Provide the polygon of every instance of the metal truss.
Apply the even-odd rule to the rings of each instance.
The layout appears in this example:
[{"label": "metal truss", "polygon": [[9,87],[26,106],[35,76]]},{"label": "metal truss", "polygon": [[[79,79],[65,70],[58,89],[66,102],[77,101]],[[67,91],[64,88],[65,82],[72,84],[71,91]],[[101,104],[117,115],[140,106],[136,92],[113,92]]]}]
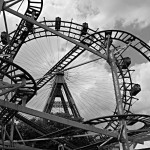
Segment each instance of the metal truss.
[{"label": "metal truss", "polygon": [[[63,72],[59,72],[61,73],[56,73],[56,75],[54,83],[50,94],[46,104],[44,108],[43,112],[50,113],[52,113],[52,109],[54,106],[55,102],[55,98],[58,97],[61,99],[60,103],[61,103],[63,110],[64,108],[64,113],[68,114],[68,115],[72,116],[77,119],[82,119],[76,105],[74,100],[70,92],[66,82],[65,83],[64,74]],[[66,101],[62,92],[62,88],[63,88],[67,98],[67,99]],[[71,112],[70,114],[69,109],[70,107]]]},{"label": "metal truss", "polygon": [[[116,144],[119,138],[122,134],[120,131],[120,120],[126,121],[127,125],[132,125],[138,122],[144,123],[144,126],[140,129],[136,131],[127,131],[129,140],[131,142],[139,142],[139,137],[143,132],[143,140],[148,139],[147,133],[149,132],[149,116],[136,114],[132,114],[130,110],[133,103],[137,99],[131,92],[135,84],[136,83],[132,83],[130,72],[133,72],[127,67],[123,68],[123,64],[125,63],[123,55],[128,48],[132,48],[138,52],[150,62],[150,47],[144,42],[135,36],[127,32],[118,30],[114,30],[96,31],[88,28],[87,24],[80,25],[72,22],[62,21],[60,20],[59,24],[56,28],[56,20],[50,21],[45,20],[40,23],[36,21],[41,12],[43,4],[43,0],[28,0],[28,6],[24,15],[21,14],[9,8],[12,5],[17,1],[9,5],[3,4],[3,1],[0,2],[0,10],[7,11],[21,18],[22,19],[17,29],[9,35],[9,40],[8,44],[3,45],[2,58],[0,58],[0,80],[1,78],[0,88],[2,91],[0,95],[4,99],[0,101],[2,108],[0,114],[0,118],[3,125],[6,125],[15,115],[22,120],[38,131],[41,135],[45,135],[45,131],[28,120],[16,113],[22,112],[61,123],[71,126],[66,129],[58,131],[50,135],[61,135],[65,134],[66,130],[73,132],[79,129],[99,133],[99,142],[98,140],[85,146],[71,149],[86,149],[106,147]],[[122,107],[119,111],[123,112],[118,114],[118,109],[119,104],[117,105],[113,116],[109,116],[97,118],[81,123],[73,121],[56,116],[34,110],[24,107],[27,102],[35,95],[36,91],[40,89],[53,78],[57,75],[56,74],[64,69],[81,54],[85,51],[86,50],[106,60],[110,63],[109,56],[109,50],[113,50],[115,70],[118,83],[117,84],[120,95],[121,103]],[[35,83],[34,79],[28,73],[28,72],[12,62],[23,44],[37,38],[41,38],[46,36],[57,36],[61,37],[75,45],[66,55],[43,76]],[[100,124],[107,123],[105,129],[96,128],[94,125]],[[123,43],[125,47],[118,48],[113,41],[117,41]],[[11,82],[2,81],[6,76]],[[3,149],[7,145],[2,141]],[[62,143],[62,141],[57,141],[58,143]]]},{"label": "metal truss", "polygon": [[[2,89],[1,96],[5,95],[4,100],[5,101],[9,101],[9,102],[21,105],[21,104],[24,105],[35,95],[36,91],[36,84],[34,80],[30,74],[23,69],[17,65],[5,59],[1,58],[0,59],[0,75],[3,76],[4,76],[11,80],[9,82],[11,83],[3,82],[2,80],[1,85],[1,91]],[[16,114],[16,111],[7,108],[3,108],[0,113],[0,116],[2,124],[7,124],[10,119]],[[5,71],[8,66],[11,68],[7,70],[7,72]],[[12,94],[11,92],[13,92],[13,96]],[[11,96],[8,95],[11,94]]]}]

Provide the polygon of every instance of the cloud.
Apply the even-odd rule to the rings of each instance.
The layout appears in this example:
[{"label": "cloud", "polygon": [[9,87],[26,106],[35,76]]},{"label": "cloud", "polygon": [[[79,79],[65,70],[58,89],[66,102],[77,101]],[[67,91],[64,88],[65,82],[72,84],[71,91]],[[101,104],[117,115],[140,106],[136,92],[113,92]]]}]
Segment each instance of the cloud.
[{"label": "cloud", "polygon": [[[88,22],[90,28],[103,30],[104,29],[111,29],[115,28],[117,21],[121,22],[122,26],[127,26],[131,25],[136,28],[144,28],[150,25],[150,0],[144,0],[144,2],[140,0],[97,0],[43,0],[44,3],[42,12],[38,20],[39,21],[43,20],[43,16],[44,17],[49,20],[54,20],[58,15],[64,20],[70,21],[73,17],[73,21],[81,24],[84,22]],[[101,61],[96,62],[98,63],[92,63],[88,65],[83,66],[73,71],[68,71],[69,80],[67,82],[73,96],[82,116],[86,119],[88,119],[109,114],[109,115],[113,114],[115,104],[113,88],[112,79],[109,73],[105,67],[106,63]],[[56,53],[57,43],[56,41],[51,40],[52,45],[47,45],[50,47],[43,47],[40,45],[45,45],[45,43],[40,44],[35,48],[34,42],[32,46],[26,46],[24,50],[22,49],[23,54],[19,53],[18,57],[17,64],[21,65],[28,71],[36,78],[43,75],[60,56]],[[140,64],[134,66],[135,71],[133,74],[133,82],[141,84],[142,91],[136,96],[140,99],[133,105],[132,109],[135,113],[139,113],[150,114],[149,105],[150,107],[150,99],[149,101],[150,93],[150,62],[146,63]],[[40,110],[43,108],[48,96],[51,85],[44,87],[43,91],[38,91],[38,95],[33,98],[28,105],[33,108]],[[19,23],[19,19],[10,14],[6,13],[8,24],[9,31],[16,30],[16,23]],[[3,17],[1,12],[0,21],[1,19],[0,31],[4,31]],[[65,43],[60,41],[63,45],[61,50],[65,53]],[[84,62],[85,57],[82,57],[78,63]],[[26,8],[26,4],[22,6],[21,10],[24,10]],[[21,59],[28,55],[27,59]],[[37,50],[41,47],[41,52]],[[86,60],[91,60],[88,56]],[[51,50],[51,54],[47,49]],[[16,11],[18,6],[15,6]],[[47,56],[42,56],[44,54]]]},{"label": "cloud", "polygon": [[[44,0],[43,10],[39,19],[37,20],[42,20],[42,17],[46,17],[49,20],[54,20],[56,16],[60,16],[63,20],[69,20],[73,18],[75,22],[79,23],[88,22],[90,27],[92,28],[96,28],[105,29],[114,28],[117,21],[121,21],[123,26],[134,25],[137,27],[143,28],[149,25],[150,23],[150,12],[149,5],[150,7],[150,2],[149,0],[145,0],[144,3],[140,0],[128,0],[124,1],[116,0],[81,0],[83,1],[75,0],[63,0],[65,1],[57,0]],[[142,108],[138,107],[138,103],[148,102],[149,92],[150,87],[148,83],[147,84],[147,80],[149,80],[149,76],[145,74],[149,74],[149,71],[144,68],[149,67],[150,67],[148,62],[144,64],[136,65],[135,67],[136,69],[134,77],[134,79],[136,83],[140,83],[142,88],[142,92],[139,93],[140,100],[137,104],[136,109],[137,110],[141,112],[144,107],[148,107],[146,105]],[[100,78],[98,82],[96,82],[92,80],[88,80],[89,83],[86,83],[86,87],[88,87],[87,91],[82,93],[84,95],[90,91],[94,94],[94,90],[98,89],[100,84]],[[13,30],[16,26],[16,18],[9,14],[7,14],[7,18],[9,23],[9,29],[11,25],[13,27]],[[49,67],[49,66],[48,62],[44,61],[44,57],[40,60],[38,59],[40,62],[42,70],[43,70]],[[93,66],[93,68],[90,72],[95,71],[99,69],[104,69],[104,67],[102,68],[97,67]],[[65,51],[65,47],[66,43],[65,44],[63,40],[63,45],[64,46],[60,47],[62,51]],[[26,6],[24,3],[21,10],[25,10]],[[46,59],[46,61],[50,59],[48,55],[47,54]],[[53,42],[55,48],[58,44]],[[39,71],[38,64],[37,67],[33,67]],[[14,9],[18,9],[18,6],[15,6]],[[57,53],[54,58],[58,57]],[[13,24],[10,24],[10,22],[13,22]],[[2,16],[1,14],[1,18],[2,20]],[[107,72],[104,73],[107,74]],[[96,74],[99,75],[99,73]],[[86,76],[86,71],[85,74]]]},{"label": "cloud", "polygon": [[[149,99],[150,95],[150,83],[149,85],[150,77],[150,62],[147,61],[147,62],[139,64],[136,64],[130,68],[134,70],[135,70],[132,75],[131,78],[132,76],[132,82],[135,83],[140,84],[141,88],[141,90],[139,94],[137,94],[137,97],[139,100],[135,102],[135,103],[132,108],[135,113],[140,113],[150,115],[150,109],[149,111],[150,101]],[[146,44],[150,45],[150,41]]]},{"label": "cloud", "polygon": [[145,27],[150,24],[150,20],[149,19],[150,15],[150,11],[149,7],[150,5],[150,1],[147,0],[143,2],[139,0],[131,0],[133,1],[128,0],[124,1],[116,0],[94,0],[96,1],[88,0],[83,0],[81,1],[77,1],[77,7],[80,13],[80,16],[84,16],[84,18],[88,20],[93,27],[94,24],[94,27],[107,28],[114,28],[117,21],[121,21],[124,27],[125,26],[132,24],[137,25],[142,28]]},{"label": "cloud", "polygon": [[[71,70],[68,72],[70,76],[69,80],[67,80],[68,85],[70,88],[71,92],[73,95],[78,108],[81,114],[85,119],[89,119],[108,115],[112,115],[115,109],[115,102],[113,86],[111,74],[105,69],[105,64],[107,63],[102,60],[98,60],[100,61],[90,63]],[[78,64],[92,59],[89,57],[84,58],[86,57],[82,57],[78,59],[77,60]]]},{"label": "cloud", "polygon": [[[113,86],[111,75],[106,68],[106,62],[101,59],[99,61],[93,62],[70,70],[65,73],[65,78],[78,109],[80,110],[81,116],[85,118],[85,120],[106,115],[112,115],[115,108],[115,104]],[[14,62],[18,64],[30,73],[35,79],[39,78],[49,70],[64,54],[70,46],[65,44],[58,38],[56,37],[52,39],[50,38],[38,39],[23,45],[21,50],[18,54]],[[28,106],[35,109],[42,110],[45,104],[51,90],[49,82],[49,86],[47,85],[41,90],[37,94],[29,103]],[[68,67],[74,66],[94,59],[89,52],[85,52],[80,56],[73,62]],[[59,45],[63,51],[58,48],[58,43],[62,43]],[[26,59],[23,58],[26,56]],[[42,98],[42,103],[41,101]]]},{"label": "cloud", "polygon": [[[140,0],[128,0],[124,1],[116,0],[84,0],[81,1],[77,0],[44,0],[43,3],[43,9],[41,14],[38,20],[41,21],[45,17],[49,20],[53,20],[58,16],[59,16],[63,19],[61,20],[65,20],[70,21],[73,17],[73,21],[81,24],[84,22],[88,22],[90,27],[95,29],[99,28],[100,30],[105,29],[113,29],[118,21],[124,26],[134,25],[132,26],[135,27],[143,28],[147,27],[150,23],[150,2],[149,0],[145,0],[144,2]],[[18,19],[7,14],[7,18],[10,22],[9,23],[8,25],[10,29],[8,30],[11,31],[15,29],[16,29],[16,23],[19,23]],[[21,7],[19,11],[23,13],[26,9],[27,5],[26,0]],[[19,6],[17,5],[13,7],[16,11],[17,10]],[[2,19],[2,15],[0,17],[1,21]],[[14,24],[10,23],[11,22],[14,22]]]},{"label": "cloud", "polygon": [[62,20],[66,20],[65,19],[69,20],[74,17],[76,16],[76,8],[75,4],[76,5],[75,1],[69,0],[62,0],[64,1],[58,0],[54,0],[48,1],[50,0],[44,0],[43,9],[42,13],[40,18],[45,17],[49,20],[53,20],[57,17],[60,16],[58,17],[62,17]]},{"label": "cloud", "polygon": [[137,83],[140,84],[141,88],[141,92],[137,95],[137,98],[139,98],[139,101],[138,101],[134,104],[132,108],[133,108],[134,112],[139,113],[150,115],[150,109],[149,111],[150,102],[150,98],[149,100],[150,94],[150,83],[149,85],[150,77],[150,62],[145,63],[136,65],[133,67],[131,67],[135,69],[135,71],[132,76],[133,83]]},{"label": "cloud", "polygon": [[[17,27],[16,24],[19,24],[21,20],[20,18],[6,11],[5,10],[6,19],[9,33],[10,32],[16,30]],[[27,1],[23,1],[22,6],[21,4],[20,6],[21,2],[17,3],[17,4],[12,6],[11,9],[12,9],[19,12],[20,13],[24,14],[27,8]],[[0,31],[1,31],[5,30],[5,28],[3,16],[3,12],[1,12],[0,19],[1,20],[0,23],[1,24],[0,27]]]}]

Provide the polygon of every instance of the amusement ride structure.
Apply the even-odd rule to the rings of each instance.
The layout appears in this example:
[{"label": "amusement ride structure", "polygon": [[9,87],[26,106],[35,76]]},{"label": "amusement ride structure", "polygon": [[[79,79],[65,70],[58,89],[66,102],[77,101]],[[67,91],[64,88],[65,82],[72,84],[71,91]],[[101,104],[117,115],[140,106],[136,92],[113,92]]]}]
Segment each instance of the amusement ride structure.
[{"label": "amusement ride structure", "polygon": [[[17,11],[12,9],[11,7],[18,3],[22,3],[24,0],[0,0],[0,11],[3,16],[6,30],[1,32],[0,51],[0,88],[1,92],[0,107],[0,122],[1,130],[0,149],[4,150],[6,149],[31,150],[38,150],[43,148],[26,145],[21,135],[20,136],[21,142],[13,138],[15,119],[20,120],[37,132],[40,136],[35,139],[29,139],[25,141],[35,142],[39,140],[48,140],[55,144],[59,150],[81,150],[118,149],[129,150],[137,144],[149,140],[150,124],[150,116],[142,114],[134,114],[131,110],[133,103],[138,100],[136,96],[142,89],[139,84],[133,82],[131,77],[132,69],[130,69],[131,59],[125,51],[129,50],[138,52],[145,60],[150,61],[150,48],[146,43],[135,36],[127,32],[119,30],[108,30],[100,31],[89,28],[88,23],[78,24],[71,21],[63,21],[60,17],[56,17],[55,20],[45,20],[38,22],[37,20],[41,13],[43,5],[43,0],[28,0],[27,10],[23,15]],[[66,81],[65,76],[69,69],[73,69],[98,60],[99,59],[103,59],[109,64],[112,75],[115,97],[115,108],[112,114],[108,116],[93,117],[93,119],[84,121],[84,119],[80,113],[76,104],[76,100],[73,96]],[[46,72],[36,80],[32,77],[29,72],[14,61],[24,45],[38,39],[46,38],[49,37],[60,37],[69,42],[74,46],[53,66]],[[42,112],[25,106],[38,94],[38,92],[45,86],[51,82],[51,89],[45,106]],[[58,129],[53,132],[46,130],[44,126],[40,126],[27,117],[26,118],[23,114],[31,115],[40,118],[45,122],[51,121],[60,124],[64,124],[64,128]],[[9,33],[5,12],[8,12],[22,19],[21,22],[13,32]],[[96,56],[96,59],[76,65],[77,66],[67,67],[79,57],[87,51]],[[135,130],[129,130],[128,126],[133,126],[137,123],[141,123],[144,125]],[[61,107],[63,114],[70,117],[63,117],[53,110]],[[81,144],[75,144],[73,140],[79,137]],[[11,130],[7,131],[6,125],[11,124]],[[81,142],[86,136],[89,142]],[[19,132],[16,127],[18,134],[21,134]],[[50,149],[54,149],[52,145]]]}]

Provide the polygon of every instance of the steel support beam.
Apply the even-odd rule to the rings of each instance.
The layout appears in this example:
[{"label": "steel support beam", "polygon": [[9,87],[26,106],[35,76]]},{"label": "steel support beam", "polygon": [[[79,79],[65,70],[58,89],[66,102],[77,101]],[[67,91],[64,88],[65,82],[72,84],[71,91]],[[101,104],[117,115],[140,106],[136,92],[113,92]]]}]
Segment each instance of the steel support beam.
[{"label": "steel support beam", "polygon": [[53,115],[46,113],[31,109],[32,108],[29,108],[19,105],[11,103],[6,101],[0,100],[0,106],[6,107],[14,110],[28,114],[39,117],[45,119],[51,120],[56,122],[64,124],[78,128],[89,131],[96,133],[103,134],[108,136],[117,138],[118,136],[117,132],[111,132],[103,129],[97,128],[96,127],[84,124],[78,122],[63,118]]},{"label": "steel support beam", "polygon": [[1,13],[1,12],[3,8],[3,6],[4,0],[0,0],[0,15]]},{"label": "steel support beam", "polygon": [[[113,81],[115,93],[117,107],[118,111],[118,115],[123,115],[124,113],[123,107],[123,103],[122,101],[120,89],[119,82],[117,74],[117,69],[116,62],[113,50],[108,50],[108,61],[111,67]],[[120,149],[127,150],[129,150],[129,146],[127,132],[126,123],[124,119],[122,118],[120,118],[120,132],[118,138],[118,139],[120,143]]]},{"label": "steel support beam", "polygon": [[[28,146],[23,145],[16,143],[14,143],[13,147],[10,147],[10,142],[6,141],[4,143],[4,146],[5,144],[4,149],[7,150],[42,150],[44,149],[35,148]],[[3,148],[2,144],[1,146],[2,142],[1,139],[0,141],[0,149]]]},{"label": "steel support beam", "polygon": [[1,96],[7,93],[15,91],[15,90],[21,88],[19,87],[24,87],[26,84],[26,79],[22,79],[22,83],[14,84],[10,84],[2,81],[1,83],[0,81],[0,90],[2,90],[2,92],[0,93],[0,97]]},{"label": "steel support beam", "polygon": [[[20,2],[21,1],[23,0],[18,0],[8,5],[5,5],[4,8],[5,9],[14,5]],[[7,3],[6,1],[5,4],[8,4],[10,2]]]},{"label": "steel support beam", "polygon": [[47,26],[40,23],[26,16],[21,14],[22,13],[18,13],[18,12],[13,10],[9,8],[8,8],[4,10],[6,10],[6,11],[25,20],[26,21],[30,22],[48,31],[49,31],[54,34],[64,39],[65,39],[70,42],[75,44],[76,45],[85,49],[100,57],[105,59],[106,61],[106,56],[97,51],[94,50],[88,47],[88,46],[81,43],[69,37],[68,37],[61,33],[48,27]]}]

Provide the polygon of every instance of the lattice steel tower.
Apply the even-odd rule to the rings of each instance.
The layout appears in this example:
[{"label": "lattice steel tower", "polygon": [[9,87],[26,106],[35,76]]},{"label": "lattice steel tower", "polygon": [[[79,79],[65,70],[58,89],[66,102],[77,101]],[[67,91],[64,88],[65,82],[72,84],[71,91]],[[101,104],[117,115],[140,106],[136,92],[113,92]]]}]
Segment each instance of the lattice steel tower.
[{"label": "lattice steel tower", "polygon": [[62,113],[64,113],[77,119],[81,119],[81,117],[74,100],[72,95],[65,80],[64,76],[64,72],[58,72],[55,77],[53,85],[50,93],[48,99],[44,108],[44,112],[49,113],[53,113],[53,108],[62,108]]}]

